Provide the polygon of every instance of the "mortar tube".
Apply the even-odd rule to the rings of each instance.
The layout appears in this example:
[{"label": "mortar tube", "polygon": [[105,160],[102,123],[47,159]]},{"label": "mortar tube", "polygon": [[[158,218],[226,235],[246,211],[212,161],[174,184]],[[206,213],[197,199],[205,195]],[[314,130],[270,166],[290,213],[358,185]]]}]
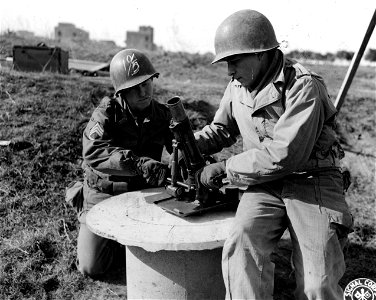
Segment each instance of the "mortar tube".
[{"label": "mortar tube", "polygon": [[173,121],[177,122],[181,122],[188,118],[188,116],[187,116],[184,108],[183,105],[179,96],[175,96],[167,101],[167,105],[169,108],[172,115],[172,117]]}]

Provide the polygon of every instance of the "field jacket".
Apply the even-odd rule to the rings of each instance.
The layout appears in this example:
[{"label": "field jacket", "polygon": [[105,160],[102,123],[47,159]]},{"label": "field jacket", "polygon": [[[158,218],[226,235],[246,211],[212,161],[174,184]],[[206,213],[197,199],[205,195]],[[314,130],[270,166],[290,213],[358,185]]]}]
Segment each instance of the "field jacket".
[{"label": "field jacket", "polygon": [[278,50],[273,65],[272,76],[259,90],[251,92],[235,80],[229,82],[212,123],[195,134],[198,145],[203,154],[213,154],[219,152],[222,148],[233,145],[240,133],[243,140],[243,152],[229,158],[226,163],[226,169],[228,178],[231,182],[240,186],[248,186],[278,179],[291,174],[338,166],[338,162],[343,152],[340,148],[333,128],[336,110],[330,99],[325,84],[320,76],[308,70],[298,63],[283,56],[282,52]]},{"label": "field jacket", "polygon": [[172,141],[173,137],[169,127],[171,116],[167,107],[153,100],[151,106],[151,114],[147,117],[141,120],[137,120],[126,106],[124,108],[116,99],[105,97],[93,113],[83,133],[83,166],[89,187],[97,188],[104,192],[110,192],[115,182],[127,183],[132,182],[137,183],[137,187],[145,183],[145,182],[136,166],[136,161],[139,157],[146,156],[160,161],[164,145],[168,152],[172,153]]}]

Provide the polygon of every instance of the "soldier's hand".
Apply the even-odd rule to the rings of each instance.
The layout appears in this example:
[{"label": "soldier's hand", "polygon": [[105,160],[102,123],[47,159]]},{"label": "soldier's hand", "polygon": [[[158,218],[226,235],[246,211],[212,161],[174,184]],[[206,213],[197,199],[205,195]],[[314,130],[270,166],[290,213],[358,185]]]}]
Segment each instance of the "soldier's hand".
[{"label": "soldier's hand", "polygon": [[223,186],[222,179],[226,178],[226,161],[221,161],[211,164],[207,165],[199,170],[196,174],[197,179],[199,180],[202,185],[208,188],[213,189],[218,189],[222,187]]},{"label": "soldier's hand", "polygon": [[160,162],[148,157],[140,157],[137,163],[137,166],[139,170],[142,175],[146,180],[146,182],[152,186],[163,186],[163,185],[166,181],[166,179],[168,175],[168,166]]}]

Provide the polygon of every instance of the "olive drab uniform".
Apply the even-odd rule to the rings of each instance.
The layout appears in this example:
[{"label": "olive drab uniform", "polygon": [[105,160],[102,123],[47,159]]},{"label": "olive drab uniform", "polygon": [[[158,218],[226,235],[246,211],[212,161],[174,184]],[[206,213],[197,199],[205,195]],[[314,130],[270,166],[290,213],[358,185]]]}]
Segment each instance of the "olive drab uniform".
[{"label": "olive drab uniform", "polygon": [[169,124],[171,117],[167,107],[153,100],[151,106],[150,114],[142,119],[135,118],[127,106],[123,107],[117,99],[105,97],[93,113],[83,133],[83,167],[85,175],[84,186],[84,199],[83,208],[79,215],[80,222],[85,224],[86,213],[91,207],[107,197],[129,191],[150,187],[137,169],[136,162],[141,157],[148,157],[160,161],[164,146],[170,154],[172,150],[172,134],[169,128]]},{"label": "olive drab uniform", "polygon": [[342,250],[353,221],[344,197],[343,184],[339,162],[344,155],[334,131],[336,110],[329,97],[324,82],[320,76],[308,70],[295,61],[287,59],[280,50],[276,50],[275,56],[268,71],[257,88],[251,92],[234,79],[228,85],[212,123],[206,126],[195,135],[200,151],[204,154],[213,154],[235,143],[237,136],[242,135],[244,151],[227,159],[226,164],[227,178],[234,184],[242,188],[243,192],[232,227],[223,249],[222,264],[223,275],[226,288],[226,299],[273,299],[274,266],[269,257],[285,230],[289,229],[293,250],[292,261],[295,272],[296,284],[295,295],[297,299],[342,299],[342,292],[338,282],[345,270],[344,258]]},{"label": "olive drab uniform", "polygon": [[339,167],[339,160],[345,155],[334,132],[336,110],[330,99],[323,81],[321,77],[295,61],[285,58],[279,49],[271,66],[263,81],[269,77],[275,77],[272,81],[256,91],[250,92],[237,81],[233,80],[229,83],[225,92],[218,110],[211,125],[206,126],[202,131],[196,134],[197,142],[202,152],[212,154],[220,151],[223,147],[232,145],[239,134],[243,137],[243,153],[227,159],[227,177],[236,184],[248,186],[277,179],[295,172],[301,172],[323,167]]}]

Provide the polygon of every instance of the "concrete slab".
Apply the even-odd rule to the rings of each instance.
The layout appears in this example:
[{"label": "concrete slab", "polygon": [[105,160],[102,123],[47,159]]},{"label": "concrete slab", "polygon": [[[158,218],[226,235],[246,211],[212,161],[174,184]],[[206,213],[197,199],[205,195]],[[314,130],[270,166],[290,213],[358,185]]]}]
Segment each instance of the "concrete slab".
[{"label": "concrete slab", "polygon": [[115,240],[126,246],[127,282],[127,299],[224,299],[225,291],[221,269],[221,256],[223,244],[227,237],[235,211],[224,211],[210,212],[200,216],[193,216],[181,218],[167,212],[156,205],[145,200],[150,196],[163,192],[163,187],[135,192],[126,193],[106,200],[93,207],[89,212],[86,219],[88,227],[95,233],[104,237]]},{"label": "concrete slab", "polygon": [[159,188],[127,193],[115,196],[100,203],[92,208],[87,216],[87,225],[94,233],[107,238],[115,240],[124,245],[136,246],[152,252],[163,250],[173,251],[184,250],[201,250],[218,248],[223,246],[224,242],[227,237],[234,214],[234,211],[228,211],[210,212],[200,216],[194,216],[183,218],[167,213],[156,205],[145,201],[145,197],[158,193],[163,192],[163,188]]}]

